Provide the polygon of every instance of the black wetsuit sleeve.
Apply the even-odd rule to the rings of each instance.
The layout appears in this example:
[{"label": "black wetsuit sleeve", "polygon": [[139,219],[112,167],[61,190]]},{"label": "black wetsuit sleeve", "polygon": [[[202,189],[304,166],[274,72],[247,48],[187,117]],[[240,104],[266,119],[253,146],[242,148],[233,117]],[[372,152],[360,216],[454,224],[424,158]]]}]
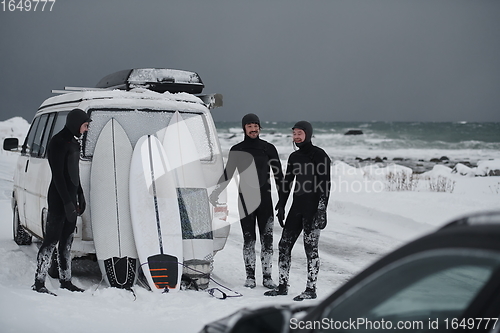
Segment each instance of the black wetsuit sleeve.
[{"label": "black wetsuit sleeve", "polygon": [[278,192],[278,196],[279,194],[284,180],[284,176],[280,159],[279,160],[279,155],[275,146],[271,144],[269,144],[269,161],[270,165],[276,185]]},{"label": "black wetsuit sleeve", "polygon": [[294,173],[293,172],[293,153],[289,158],[287,162],[287,166],[285,174],[283,180],[281,188],[281,191],[279,191],[279,199],[278,206],[282,206],[284,207],[288,199],[289,195],[291,191],[292,184],[295,177]]},{"label": "black wetsuit sleeve", "polygon": [[53,140],[51,140],[48,152],[48,160],[52,174],[52,181],[64,205],[72,201],[68,188],[67,180],[65,176],[65,164],[67,160],[68,154],[69,145],[60,138],[55,136]]},{"label": "black wetsuit sleeve", "polygon": [[235,154],[233,149],[229,150],[228,159],[222,175],[219,179],[217,183],[221,191],[226,187],[233,176],[237,168],[237,158]]},{"label": "black wetsuit sleeve", "polygon": [[331,184],[331,160],[329,156],[321,149],[319,154],[317,154],[320,160],[316,161],[319,183],[320,197],[324,196],[324,203],[325,207],[327,207],[330,194]]}]

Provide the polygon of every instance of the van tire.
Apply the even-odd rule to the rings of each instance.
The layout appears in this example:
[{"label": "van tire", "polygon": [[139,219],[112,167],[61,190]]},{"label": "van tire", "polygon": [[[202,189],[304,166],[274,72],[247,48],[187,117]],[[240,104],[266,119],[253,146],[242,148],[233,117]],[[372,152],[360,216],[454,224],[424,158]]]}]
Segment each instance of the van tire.
[{"label": "van tire", "polygon": [[19,213],[18,211],[18,207],[19,206],[15,205],[13,213],[13,238],[17,245],[30,245],[32,242],[32,237],[24,228],[20,223]]}]

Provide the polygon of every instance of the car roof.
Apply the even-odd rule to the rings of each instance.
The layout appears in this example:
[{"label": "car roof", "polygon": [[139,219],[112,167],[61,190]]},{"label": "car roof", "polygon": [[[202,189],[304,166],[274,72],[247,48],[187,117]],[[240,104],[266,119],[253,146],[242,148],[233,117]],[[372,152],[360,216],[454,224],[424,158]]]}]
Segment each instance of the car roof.
[{"label": "car roof", "polygon": [[462,217],[458,218],[451,222],[445,225],[441,229],[453,227],[469,225],[478,225],[485,224],[500,225],[500,210],[492,210],[494,211],[489,211],[466,215]]},{"label": "car roof", "polygon": [[176,93],[174,94],[169,92],[159,93],[145,89],[138,88],[130,91],[116,90],[96,90],[69,92],[49,98],[43,102],[39,108],[39,112],[52,106],[75,103],[81,103],[85,101],[92,101],[96,103],[102,102],[103,104],[107,101],[112,103],[128,105],[132,107],[145,104],[163,106],[167,103],[174,103],[182,106],[186,109],[186,105],[190,105],[195,108],[199,108],[199,106],[205,106],[202,100],[198,97],[194,95],[186,93]]},{"label": "car roof", "polygon": [[368,275],[384,266],[413,254],[432,250],[447,249],[477,249],[497,251],[500,252],[500,224],[477,224],[473,225],[465,224],[457,224],[455,225],[449,225],[436,231],[411,242],[388,254],[384,257],[376,262],[351,280],[356,282]]}]

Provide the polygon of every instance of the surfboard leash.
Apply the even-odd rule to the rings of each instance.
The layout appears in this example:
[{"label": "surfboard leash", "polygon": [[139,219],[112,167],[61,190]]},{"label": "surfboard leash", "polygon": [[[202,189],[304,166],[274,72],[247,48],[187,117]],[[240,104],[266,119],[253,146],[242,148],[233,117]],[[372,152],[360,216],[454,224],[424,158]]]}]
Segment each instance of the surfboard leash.
[{"label": "surfboard leash", "polygon": [[[208,279],[218,285],[219,287],[218,287],[212,288],[205,290],[209,295],[218,299],[223,299],[241,297],[244,295],[227,287],[223,285],[210,276]],[[183,263],[179,262],[177,262],[177,264],[187,268],[197,273],[202,274],[207,274],[204,272],[200,271],[188,266]],[[219,288],[220,287],[223,288],[223,289],[232,293],[232,295],[228,295],[228,293]],[[148,263],[144,263],[140,264],[141,267]],[[196,284],[195,290],[199,290]],[[137,280],[140,281],[140,279]]]},{"label": "surfboard leash", "polygon": [[[92,293],[92,296],[94,296],[94,293],[98,290],[105,278],[105,274],[102,274],[100,282],[97,285],[95,289]],[[123,289],[131,292],[134,298],[133,302],[134,301],[136,301],[137,297],[135,293],[135,292],[132,287],[128,288],[116,288],[119,289]]]},{"label": "surfboard leash", "polygon": [[92,291],[92,296],[94,296],[94,294],[99,288],[104,280],[105,276],[105,274],[103,274],[101,275],[101,279],[100,281],[93,292]]},{"label": "surfboard leash", "polygon": [[[209,277],[209,280],[213,282],[222,288],[232,293],[233,293],[233,295],[229,295],[218,287],[212,288],[205,290],[209,295],[218,299],[223,299],[241,297],[244,295],[227,287],[218,282],[214,279],[211,277]],[[178,264],[193,271],[197,273],[203,274],[207,274],[204,272],[200,271],[188,266],[183,264],[183,263],[178,262]],[[221,294],[219,296],[217,292]]]}]

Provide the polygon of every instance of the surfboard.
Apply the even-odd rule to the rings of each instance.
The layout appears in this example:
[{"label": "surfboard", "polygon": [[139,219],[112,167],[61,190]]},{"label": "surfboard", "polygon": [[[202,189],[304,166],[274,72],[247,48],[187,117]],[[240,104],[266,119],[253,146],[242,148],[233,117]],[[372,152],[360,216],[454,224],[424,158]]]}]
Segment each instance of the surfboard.
[{"label": "surfboard", "polygon": [[207,188],[199,155],[194,139],[185,121],[179,112],[175,112],[166,128],[157,133],[158,138],[162,141],[176,185],[183,240],[183,252],[184,264],[183,273],[196,281],[199,288],[204,289],[208,287],[212,260],[213,262],[213,250],[212,213],[208,198]]},{"label": "surfboard", "polygon": [[164,149],[160,141],[154,135],[145,135],[138,140],[133,152],[130,170],[130,201],[133,230],[140,262],[142,269],[151,289],[156,292],[174,291],[179,290],[180,286],[182,271],[179,266],[183,258],[183,246],[176,187]]},{"label": "surfboard", "polygon": [[129,183],[130,163],[133,150],[129,139],[123,128],[115,119],[111,119],[103,128],[96,143],[93,158],[91,171],[90,192],[91,219],[94,243],[99,266],[106,281],[111,287],[130,289],[136,281],[138,269],[138,257],[133,234],[129,202]]}]

